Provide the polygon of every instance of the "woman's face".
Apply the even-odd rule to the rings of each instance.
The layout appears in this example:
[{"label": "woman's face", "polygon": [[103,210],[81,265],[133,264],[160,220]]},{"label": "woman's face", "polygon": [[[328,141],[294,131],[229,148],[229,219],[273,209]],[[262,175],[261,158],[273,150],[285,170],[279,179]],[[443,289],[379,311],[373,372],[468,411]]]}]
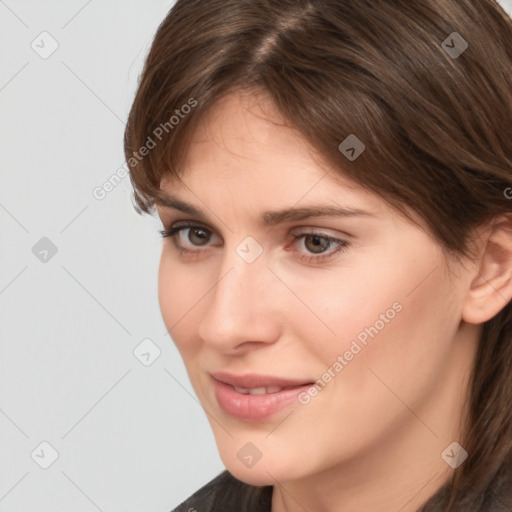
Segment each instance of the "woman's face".
[{"label": "woman's face", "polygon": [[[207,413],[224,464],[239,479],[259,485],[302,478],[338,465],[349,464],[378,455],[385,447],[414,434],[415,442],[433,447],[435,458],[454,438],[444,437],[443,423],[455,406],[452,391],[467,364],[460,327],[464,286],[456,279],[450,280],[440,248],[424,230],[400,217],[381,199],[321,164],[298,134],[265,118],[253,98],[236,94],[222,100],[201,125],[190,148],[182,180],[162,180],[162,188],[169,194],[168,206],[157,206],[164,228],[187,226],[164,241],[159,274],[159,298],[163,319],[182,356],[195,392]],[[350,209],[350,214],[306,216],[304,208]],[[182,210],[185,203],[201,213]],[[421,449],[410,443],[407,450]]]}]

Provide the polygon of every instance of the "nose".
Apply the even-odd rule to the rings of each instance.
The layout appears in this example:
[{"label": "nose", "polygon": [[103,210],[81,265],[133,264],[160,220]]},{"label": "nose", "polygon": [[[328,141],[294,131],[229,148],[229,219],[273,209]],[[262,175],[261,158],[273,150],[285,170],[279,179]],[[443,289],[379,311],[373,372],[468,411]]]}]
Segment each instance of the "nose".
[{"label": "nose", "polygon": [[279,281],[267,266],[267,259],[264,252],[256,260],[249,263],[233,249],[226,250],[222,264],[216,274],[213,288],[205,298],[204,313],[201,317],[198,333],[204,343],[224,353],[237,353],[248,348],[274,343],[280,336],[280,315],[283,310],[280,299],[282,291],[279,290]]}]

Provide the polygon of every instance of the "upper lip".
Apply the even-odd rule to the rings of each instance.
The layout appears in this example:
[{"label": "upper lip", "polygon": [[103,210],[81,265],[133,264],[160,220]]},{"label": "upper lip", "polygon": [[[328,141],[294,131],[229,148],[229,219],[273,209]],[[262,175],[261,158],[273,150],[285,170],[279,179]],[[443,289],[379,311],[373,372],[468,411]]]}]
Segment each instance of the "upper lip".
[{"label": "upper lip", "polygon": [[252,374],[237,375],[226,372],[218,371],[220,372],[211,372],[211,376],[215,379],[226,384],[246,389],[250,389],[275,386],[280,387],[287,387],[304,385],[312,383],[312,381],[279,377],[250,373]]}]

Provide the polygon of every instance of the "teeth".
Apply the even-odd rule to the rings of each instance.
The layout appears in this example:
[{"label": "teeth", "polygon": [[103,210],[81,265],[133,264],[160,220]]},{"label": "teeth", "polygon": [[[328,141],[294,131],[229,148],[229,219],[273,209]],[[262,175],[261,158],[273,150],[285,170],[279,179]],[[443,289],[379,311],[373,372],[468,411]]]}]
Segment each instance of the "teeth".
[{"label": "teeth", "polygon": [[232,387],[238,392],[238,393],[256,395],[266,394],[270,394],[278,392],[282,390],[283,388],[276,386],[270,386],[266,388],[264,387],[254,388],[248,389],[235,386]]},{"label": "teeth", "polygon": [[254,395],[258,395],[265,394],[266,392],[266,388],[264,387],[261,387],[257,388],[253,388],[248,390],[249,394]]},{"label": "teeth", "polygon": [[238,386],[233,386],[234,390],[238,392],[239,393],[245,394],[249,394],[249,390],[244,388],[236,387]]}]

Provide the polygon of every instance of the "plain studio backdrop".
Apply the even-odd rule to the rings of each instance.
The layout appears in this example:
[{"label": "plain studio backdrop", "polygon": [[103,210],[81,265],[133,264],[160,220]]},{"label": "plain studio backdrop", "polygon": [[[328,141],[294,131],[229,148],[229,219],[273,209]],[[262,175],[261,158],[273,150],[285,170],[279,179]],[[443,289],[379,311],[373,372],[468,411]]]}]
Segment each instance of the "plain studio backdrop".
[{"label": "plain studio backdrop", "polygon": [[[135,214],[122,148],[124,125],[153,34],[174,2],[167,0],[0,0],[0,226],[1,240],[0,291],[0,512],[168,512],[223,469],[206,416],[196,399],[178,353],[161,319],[157,296],[157,271],[161,244],[158,220]],[[511,12],[511,0],[501,2]]]}]

